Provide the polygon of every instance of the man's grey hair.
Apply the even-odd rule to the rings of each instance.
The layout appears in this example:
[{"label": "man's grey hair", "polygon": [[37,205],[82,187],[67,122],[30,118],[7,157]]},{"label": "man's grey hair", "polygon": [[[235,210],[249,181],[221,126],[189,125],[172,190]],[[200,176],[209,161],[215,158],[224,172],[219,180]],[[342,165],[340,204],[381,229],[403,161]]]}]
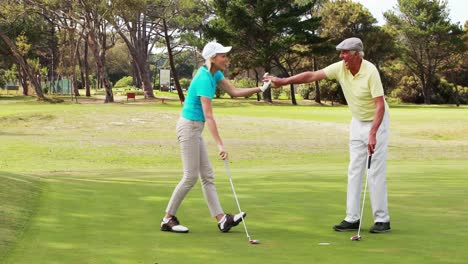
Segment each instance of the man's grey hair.
[{"label": "man's grey hair", "polygon": [[359,52],[360,57],[363,58],[364,56],[364,52],[362,51],[351,51],[351,54],[356,54],[354,53]]}]

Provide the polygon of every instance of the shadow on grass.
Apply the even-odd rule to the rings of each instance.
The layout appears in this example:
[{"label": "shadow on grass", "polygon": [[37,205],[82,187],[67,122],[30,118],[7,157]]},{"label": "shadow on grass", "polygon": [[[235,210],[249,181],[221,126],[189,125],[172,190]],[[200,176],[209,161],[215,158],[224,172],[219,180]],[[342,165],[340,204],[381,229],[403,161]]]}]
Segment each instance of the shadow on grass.
[{"label": "shadow on grass", "polygon": [[257,106],[272,106],[295,107],[331,107],[329,108],[338,107],[342,107],[343,105],[336,104],[332,105],[325,103],[320,104],[310,100],[298,100],[298,105],[293,105],[290,100],[275,100],[271,103],[262,101],[258,101],[254,99],[249,99],[239,98],[231,99],[223,98],[221,99],[217,99],[213,100],[213,104],[217,107],[222,108],[232,108],[236,107]]},{"label": "shadow on grass", "polygon": [[[42,104],[46,103],[47,104],[54,104],[63,103],[64,101],[61,96],[48,96],[46,95],[45,99],[40,99],[34,96],[25,96],[21,95],[21,96],[17,95],[13,96],[5,95],[0,95],[0,102],[5,101],[9,102],[10,103],[23,103],[28,102],[26,103]],[[68,98],[70,98],[69,95]]]},{"label": "shadow on grass", "polygon": [[0,95],[0,101],[15,101],[22,102],[26,101],[35,100],[35,97],[22,96],[18,95],[13,95],[15,96],[9,95]]},{"label": "shadow on grass", "polygon": [[7,259],[10,254],[29,227],[31,219],[36,212],[39,205],[39,198],[41,193],[40,178],[0,171],[0,199],[2,203],[0,206],[0,262]]},{"label": "shadow on grass", "polygon": [[466,105],[462,105],[458,107],[455,105],[426,105],[408,104],[392,104],[391,103],[390,108],[395,109],[435,109],[439,110],[450,109],[450,110],[455,109],[468,109],[468,106]]}]

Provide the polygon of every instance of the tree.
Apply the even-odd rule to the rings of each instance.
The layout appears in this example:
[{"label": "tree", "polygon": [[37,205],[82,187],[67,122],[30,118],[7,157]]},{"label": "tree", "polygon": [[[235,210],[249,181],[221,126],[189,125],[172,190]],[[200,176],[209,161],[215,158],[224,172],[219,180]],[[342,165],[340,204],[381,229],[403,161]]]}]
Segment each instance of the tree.
[{"label": "tree", "polygon": [[319,13],[322,18],[322,26],[320,30],[321,35],[329,38],[332,43],[337,44],[346,38],[353,37],[362,37],[373,28],[373,24],[377,23],[377,21],[367,9],[362,4],[353,2],[349,0],[339,0],[335,1],[331,1],[325,4]]},{"label": "tree", "polygon": [[[330,44],[335,46],[344,39],[352,37],[357,37],[363,40],[364,45],[365,59],[370,61],[375,64],[377,68],[382,73],[381,68],[387,60],[389,56],[393,55],[394,47],[393,36],[383,28],[376,25],[377,21],[368,10],[362,4],[347,0],[337,0],[339,1],[327,2],[319,12],[322,19],[321,36],[328,39]],[[333,47],[334,56],[322,59],[323,64],[328,64],[337,59],[337,53]],[[386,84],[384,81],[384,88],[388,89]],[[382,76],[383,81],[386,76]]]},{"label": "tree", "polygon": [[[18,65],[18,75],[23,87],[23,94],[28,95],[28,80],[34,89],[38,98],[42,100],[46,99],[43,95],[39,79],[41,66],[39,64],[38,58],[43,54],[45,29],[47,30],[44,20],[38,15],[31,12],[30,7],[17,1],[4,1],[0,10],[0,46],[5,47],[0,49],[8,53],[7,55],[11,56]],[[34,62],[34,68],[29,64]]]},{"label": "tree", "polygon": [[[460,85],[464,87],[468,87],[468,49],[465,48],[465,52],[464,53],[454,67],[446,69],[443,73],[444,77],[449,81],[455,84]],[[465,21],[463,32],[463,39],[465,46],[468,46],[468,21]],[[459,57],[455,54],[454,56]]]},{"label": "tree", "polygon": [[66,30],[74,30],[75,34],[79,35],[87,43],[89,48],[94,56],[97,69],[98,83],[104,85],[105,93],[105,103],[114,102],[114,98],[112,90],[111,84],[108,78],[105,60],[106,51],[115,44],[114,33],[109,31],[109,25],[104,16],[111,11],[106,0],[101,0],[97,1],[91,0],[80,0],[76,1],[68,0],[64,1],[58,0],[23,0],[29,4],[37,8],[37,12],[43,14],[53,17],[52,21],[59,27]]},{"label": "tree", "polygon": [[178,55],[175,59],[176,66],[176,70],[180,78],[187,78],[191,79],[193,75],[193,73],[196,68],[198,64],[197,55],[196,51],[190,50],[186,50],[182,52],[178,54]]},{"label": "tree", "polygon": [[121,39],[117,39],[116,44],[113,48],[109,49],[106,55],[106,60],[109,79],[114,84],[123,77],[126,76],[132,75],[132,58],[130,54],[127,46]]},{"label": "tree", "polygon": [[419,80],[422,85],[422,91],[425,104],[430,104],[437,81],[437,74],[445,69],[453,66],[466,49],[461,37],[462,31],[458,25],[451,24],[447,10],[447,2],[436,0],[398,0],[397,10],[386,12],[384,15],[387,20],[387,24],[397,37],[397,46],[403,61],[410,70]]},{"label": "tree", "polygon": [[154,45],[155,41],[155,30],[160,19],[153,19],[157,16],[156,14],[160,8],[158,1],[152,1],[140,0],[136,1],[118,0],[109,1],[113,11],[107,18],[114,27],[127,46],[133,61],[138,78],[133,78],[141,81],[143,90],[146,98],[154,98],[153,88],[151,80],[151,74],[149,62],[149,56]]},{"label": "tree", "polygon": [[185,99],[179,80],[179,75],[176,66],[175,57],[188,48],[193,49],[193,45],[196,41],[193,35],[201,29],[202,23],[207,17],[208,13],[203,0],[181,0],[177,1],[169,0],[160,0],[162,9],[160,11],[157,17],[160,21],[158,29],[158,33],[161,38],[163,47],[165,46],[169,63],[176,88],[181,102],[183,102]]},{"label": "tree", "polygon": [[[207,36],[218,40],[226,44],[234,45],[234,51],[231,57],[232,64],[242,69],[250,69],[261,67],[267,72],[271,72],[273,65],[282,66],[278,68],[279,73],[285,77],[291,74],[285,62],[289,54],[301,55],[294,51],[294,46],[299,44],[307,46],[324,41],[316,35],[320,19],[312,16],[310,11],[317,1],[303,1],[303,4],[299,4],[292,0],[286,1],[282,0],[268,1],[242,0],[233,1],[221,0],[214,0],[213,4],[216,11],[217,18],[210,21],[205,30]],[[267,90],[263,94],[265,101],[271,102],[271,91]]]},{"label": "tree", "polygon": [[[32,29],[32,24],[33,18],[29,15],[28,8],[11,1],[5,3],[0,10],[0,39],[8,48],[19,67],[18,71],[25,95],[27,92],[27,80],[29,80],[34,88],[36,94],[39,99],[45,99],[41,87],[40,80],[38,79],[38,75],[28,63],[28,57],[32,55],[32,45],[25,33],[28,29]],[[20,26],[20,32],[24,32],[16,35],[10,36],[6,30],[7,29],[14,32]]]}]

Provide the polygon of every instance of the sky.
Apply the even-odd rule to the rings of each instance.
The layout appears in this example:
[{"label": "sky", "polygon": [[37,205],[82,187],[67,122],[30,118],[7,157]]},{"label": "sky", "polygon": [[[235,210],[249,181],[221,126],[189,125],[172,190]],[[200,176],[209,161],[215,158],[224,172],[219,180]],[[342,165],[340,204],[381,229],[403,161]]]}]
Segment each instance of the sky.
[{"label": "sky", "polygon": [[[368,9],[377,20],[379,25],[383,25],[385,22],[383,15],[384,11],[391,10],[397,6],[397,0],[353,0],[354,2],[358,2]],[[468,0],[448,0],[448,7],[451,21],[454,23],[459,22],[463,26],[466,20],[468,20]]]}]

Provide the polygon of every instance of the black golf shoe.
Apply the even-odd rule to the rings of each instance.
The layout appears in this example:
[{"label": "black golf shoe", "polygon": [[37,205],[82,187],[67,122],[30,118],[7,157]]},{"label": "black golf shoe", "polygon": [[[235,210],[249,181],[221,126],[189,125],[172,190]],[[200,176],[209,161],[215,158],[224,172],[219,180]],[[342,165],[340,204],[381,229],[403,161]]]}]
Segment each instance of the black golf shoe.
[{"label": "black golf shoe", "polygon": [[161,221],[161,225],[160,229],[161,231],[165,231],[179,233],[188,233],[189,231],[190,230],[186,227],[180,224],[179,220],[174,216],[172,216],[172,218],[167,222]]},{"label": "black golf shoe", "polygon": [[221,220],[224,220],[222,222],[218,223],[218,227],[221,232],[228,232],[232,227],[236,226],[246,217],[246,213],[245,212],[241,212],[241,213],[235,215],[225,214],[225,217]]},{"label": "black golf shoe", "polygon": [[390,222],[377,222],[370,228],[369,232],[372,233],[382,233],[389,232],[391,230],[390,226]]},{"label": "black golf shoe", "polygon": [[360,222],[360,220],[356,221],[358,222],[351,223],[344,220],[339,224],[334,226],[333,229],[336,231],[342,232],[343,231],[351,231],[358,230]]}]

